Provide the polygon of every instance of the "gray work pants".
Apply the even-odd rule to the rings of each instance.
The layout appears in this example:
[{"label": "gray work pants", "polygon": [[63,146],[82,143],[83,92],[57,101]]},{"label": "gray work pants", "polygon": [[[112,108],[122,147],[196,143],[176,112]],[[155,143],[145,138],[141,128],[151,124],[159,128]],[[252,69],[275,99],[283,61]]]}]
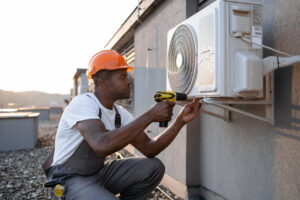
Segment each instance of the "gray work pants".
[{"label": "gray work pants", "polygon": [[78,175],[67,180],[65,184],[66,190],[66,200],[94,200],[98,199],[105,200],[117,200],[116,194],[120,193],[120,199],[125,200],[145,200],[160,182],[164,174],[165,169],[163,164],[158,158],[129,158],[127,159],[115,160],[110,163],[105,165],[97,174],[87,177]]}]

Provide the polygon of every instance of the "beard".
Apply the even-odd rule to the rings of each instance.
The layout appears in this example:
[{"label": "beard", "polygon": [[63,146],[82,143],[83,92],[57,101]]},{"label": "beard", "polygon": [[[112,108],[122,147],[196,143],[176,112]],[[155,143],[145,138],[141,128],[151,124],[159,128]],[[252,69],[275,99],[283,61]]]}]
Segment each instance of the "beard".
[{"label": "beard", "polygon": [[119,100],[124,99],[129,99],[130,97],[130,93],[131,93],[129,89],[129,92],[125,92],[127,93],[123,92],[124,93],[120,94],[118,99],[121,99]]},{"label": "beard", "polygon": [[129,99],[131,95],[130,96],[131,92],[131,89],[130,88],[121,90],[116,89],[112,91],[113,97],[116,101],[117,100]]}]

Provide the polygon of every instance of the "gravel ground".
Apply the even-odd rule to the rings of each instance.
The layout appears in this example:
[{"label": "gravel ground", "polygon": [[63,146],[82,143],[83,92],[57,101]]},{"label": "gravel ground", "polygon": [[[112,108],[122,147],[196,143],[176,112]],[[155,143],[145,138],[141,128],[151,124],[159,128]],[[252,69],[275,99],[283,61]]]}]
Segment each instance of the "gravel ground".
[{"label": "gravel ground", "polygon": [[[52,149],[54,145],[55,134],[56,132],[59,120],[59,116],[51,116],[50,120],[45,122],[39,122],[39,138],[38,143],[34,149],[28,150],[23,150],[4,152],[0,152],[0,200],[39,199],[37,200],[48,199],[48,190],[43,188],[42,184],[47,180],[40,166],[46,157]],[[159,188],[155,189],[148,198],[147,200],[165,200],[172,199],[181,200],[181,198],[177,197],[169,190],[160,185]],[[131,156],[127,151],[123,150],[119,152],[123,157],[127,157]],[[114,159],[120,157],[119,154],[114,154],[107,158],[110,159]]]}]

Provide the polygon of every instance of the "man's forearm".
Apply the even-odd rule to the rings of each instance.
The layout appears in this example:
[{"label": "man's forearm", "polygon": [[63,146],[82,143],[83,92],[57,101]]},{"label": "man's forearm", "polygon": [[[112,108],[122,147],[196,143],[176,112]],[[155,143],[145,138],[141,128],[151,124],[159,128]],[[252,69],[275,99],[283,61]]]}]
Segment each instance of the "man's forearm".
[{"label": "man's forearm", "polygon": [[99,136],[98,142],[101,147],[107,151],[107,155],[108,155],[117,151],[121,149],[127,145],[133,140],[142,132],[143,132],[146,127],[152,122],[152,118],[149,114],[145,113],[139,117],[129,124],[118,129],[117,129],[104,133],[104,136]]},{"label": "man's forearm", "polygon": [[[134,145],[140,147],[137,149],[142,149],[146,151],[148,144],[151,143],[149,139],[144,132],[144,129],[151,123],[155,121],[161,121],[170,120],[172,115],[172,109],[176,103],[163,101],[158,103],[153,106],[145,113],[129,124],[118,129],[113,130],[109,131],[105,129],[105,126],[101,120],[94,119],[81,121],[82,122],[77,123],[77,127],[80,132],[91,147],[98,155],[104,157],[121,149],[130,143]],[[170,133],[166,134],[171,136],[164,136],[168,139],[159,139],[163,141],[156,142],[157,149],[162,149],[172,141],[182,126],[176,122],[176,125],[171,125],[170,129]],[[160,152],[160,150],[154,152]],[[175,134],[174,136],[173,131]],[[159,147],[162,146],[163,148]]]},{"label": "man's forearm", "polygon": [[185,124],[184,122],[183,122],[177,117],[175,121],[164,131],[161,134],[154,138],[152,140],[148,145],[150,145],[146,148],[148,149],[147,156],[149,157],[153,157],[160,153],[163,150],[173,141],[181,129]]}]

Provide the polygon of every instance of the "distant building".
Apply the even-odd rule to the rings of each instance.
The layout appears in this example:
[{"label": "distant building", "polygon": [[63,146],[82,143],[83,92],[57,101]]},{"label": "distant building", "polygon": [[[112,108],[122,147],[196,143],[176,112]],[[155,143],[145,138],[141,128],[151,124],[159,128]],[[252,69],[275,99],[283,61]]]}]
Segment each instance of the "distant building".
[{"label": "distant building", "polygon": [[89,91],[87,75],[86,76],[87,69],[81,68],[77,68],[77,70],[73,78],[74,82],[73,83],[73,88],[71,96],[72,98],[80,94],[87,93]]}]

